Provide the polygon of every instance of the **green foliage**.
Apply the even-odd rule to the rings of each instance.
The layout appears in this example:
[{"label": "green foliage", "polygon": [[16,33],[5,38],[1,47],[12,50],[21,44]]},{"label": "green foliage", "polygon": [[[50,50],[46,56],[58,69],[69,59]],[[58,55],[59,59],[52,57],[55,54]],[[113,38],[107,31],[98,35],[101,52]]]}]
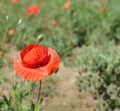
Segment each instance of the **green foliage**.
[{"label": "green foliage", "polygon": [[110,26],[110,28],[108,32],[107,33],[108,37],[111,39],[115,38],[114,39],[117,44],[120,42],[120,17],[118,17],[114,20],[113,20]]},{"label": "green foliage", "polygon": [[85,91],[83,92],[90,91],[93,95],[96,100],[97,100],[96,105],[96,109],[97,111],[101,111],[101,107],[103,111],[115,111],[115,110],[120,108],[120,87],[119,89],[120,83],[120,61],[119,54],[120,54],[118,50],[116,50],[116,48],[113,43],[111,43],[103,47],[101,46],[97,47],[93,46],[88,47],[84,47],[82,50],[78,49],[75,50],[74,53],[76,56],[76,60],[75,64],[79,64],[80,68],[79,74],[80,73],[78,80],[79,91]]},{"label": "green foliage", "polygon": [[[32,84],[34,83],[30,83],[30,86],[27,86],[28,85],[24,82],[20,83],[22,84],[14,83],[12,86],[11,95],[8,97],[4,95],[2,97],[0,100],[0,110],[5,111],[39,111],[41,107],[41,103],[40,101],[36,102],[33,102],[33,100],[30,100],[33,98],[30,98],[31,94],[32,94],[34,93],[30,91],[33,91],[33,86]],[[25,86],[26,87],[27,87],[27,91],[26,89]],[[23,87],[24,85],[25,87]]]},{"label": "green foliage", "polygon": [[[20,78],[15,77],[11,77],[13,78],[11,82],[10,78],[7,78],[5,74],[1,72],[0,74],[0,76],[1,74],[0,79],[2,79],[0,83],[4,89],[7,89],[5,90],[4,91],[2,87],[2,90],[0,86],[0,92],[1,94],[0,99],[0,111],[39,111],[41,110],[41,106],[42,102],[44,99],[45,98],[49,96],[49,98],[52,98],[56,92],[53,92],[53,90],[56,86],[57,85],[55,81],[52,76],[42,81],[42,89],[43,89],[41,93],[41,97],[39,101],[36,101],[37,99],[39,87],[39,85],[37,84],[39,81],[38,82],[32,81],[34,82],[19,80]],[[6,84],[11,84],[7,86],[6,85]],[[2,92],[3,90],[3,93],[1,93]],[[5,94],[4,92],[5,91]]]},{"label": "green foliage", "polygon": [[[105,41],[114,40],[117,42],[119,41],[119,10],[119,6],[115,4],[120,2],[109,1],[111,2],[105,1],[98,1],[94,0],[88,1],[90,0],[71,1],[71,6],[69,9],[65,10],[63,6],[65,2],[64,0],[59,1],[53,0],[53,2],[48,1],[50,0],[42,1],[36,1],[38,0],[33,1],[27,0],[25,4],[23,0],[15,4],[14,4],[10,1],[3,1],[2,0],[0,9],[2,10],[4,6],[4,11],[1,11],[0,26],[0,37],[3,42],[0,42],[0,44],[4,45],[4,41],[5,42],[9,42],[14,44],[19,49],[23,48],[26,44],[32,43],[39,42],[45,45],[51,46],[51,47],[56,49],[60,54],[60,55],[64,56],[68,55],[73,48],[77,46],[81,46],[81,45],[94,43],[95,44],[105,44]],[[27,7],[32,4],[36,4],[40,5],[41,8],[40,13],[33,16],[27,16],[26,11]],[[15,29],[15,33],[11,36],[7,33],[11,27]],[[42,34],[44,36],[42,40],[43,41],[38,41],[38,37]],[[106,12],[101,12],[100,8],[102,7],[106,7]],[[57,20],[58,24],[57,25],[53,25],[53,20]],[[72,34],[70,36],[70,33],[74,33]]]}]

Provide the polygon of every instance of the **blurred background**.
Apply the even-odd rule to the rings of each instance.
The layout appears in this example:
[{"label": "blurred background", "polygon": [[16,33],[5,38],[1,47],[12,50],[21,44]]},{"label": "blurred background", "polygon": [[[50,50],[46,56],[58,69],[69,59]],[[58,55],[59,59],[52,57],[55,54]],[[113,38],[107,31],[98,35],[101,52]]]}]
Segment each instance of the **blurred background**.
[{"label": "blurred background", "polygon": [[[111,111],[120,111],[120,0],[68,0],[33,0],[0,0],[0,111],[35,111],[33,103],[34,99],[36,99],[38,84],[40,84],[36,82],[26,81],[18,76],[15,72],[13,68],[13,64],[16,59],[19,55],[20,50],[28,44],[33,43],[39,43],[46,46],[51,47],[56,50],[59,54],[61,58],[61,63],[60,68],[57,74],[51,76],[46,78],[43,82],[42,89],[42,97],[41,110],[44,111]],[[34,95],[30,99],[29,95]],[[35,88],[33,91],[33,86]]]}]

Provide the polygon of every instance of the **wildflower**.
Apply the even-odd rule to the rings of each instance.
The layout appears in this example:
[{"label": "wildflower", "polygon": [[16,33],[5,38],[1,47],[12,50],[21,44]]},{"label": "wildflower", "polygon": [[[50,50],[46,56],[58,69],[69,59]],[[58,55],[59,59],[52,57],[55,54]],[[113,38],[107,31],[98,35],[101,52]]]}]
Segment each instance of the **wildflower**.
[{"label": "wildflower", "polygon": [[52,23],[55,27],[56,26],[58,25],[58,20],[53,20]]},{"label": "wildflower", "polygon": [[69,35],[72,36],[73,34],[73,32],[69,32]]},{"label": "wildflower", "polygon": [[15,29],[14,28],[10,28],[8,31],[8,35],[11,36],[13,36],[15,32]]},{"label": "wildflower", "polygon": [[106,12],[108,10],[104,7],[101,7],[100,10],[102,12]]},{"label": "wildflower", "polygon": [[42,0],[42,2],[45,2],[45,0]]},{"label": "wildflower", "polygon": [[11,56],[10,56],[7,58],[9,62],[13,62],[14,60],[15,59]]},{"label": "wildflower", "polygon": [[69,9],[71,5],[71,3],[72,2],[68,1],[64,3],[64,9]]},{"label": "wildflower", "polygon": [[5,96],[9,93],[5,90],[2,90],[0,93],[1,95],[5,95]]},{"label": "wildflower", "polygon": [[0,94],[2,95],[6,95],[4,96],[8,95],[8,92],[1,87],[0,88]]},{"label": "wildflower", "polygon": [[3,54],[3,51],[1,49],[0,51],[0,56],[4,55]]},{"label": "wildflower", "polygon": [[39,13],[40,9],[40,6],[38,5],[32,5],[28,7],[26,11],[26,14],[29,15],[34,15],[38,13]]},{"label": "wildflower", "polygon": [[40,80],[44,79],[47,75],[51,75],[54,72],[59,68],[60,59],[59,56],[56,51],[51,48],[44,46],[43,46],[39,44],[30,44],[28,45],[21,51],[20,56],[14,63],[14,68],[19,75],[27,80]]},{"label": "wildflower", "polygon": [[18,0],[12,0],[12,4],[13,2],[14,4],[20,1]]}]

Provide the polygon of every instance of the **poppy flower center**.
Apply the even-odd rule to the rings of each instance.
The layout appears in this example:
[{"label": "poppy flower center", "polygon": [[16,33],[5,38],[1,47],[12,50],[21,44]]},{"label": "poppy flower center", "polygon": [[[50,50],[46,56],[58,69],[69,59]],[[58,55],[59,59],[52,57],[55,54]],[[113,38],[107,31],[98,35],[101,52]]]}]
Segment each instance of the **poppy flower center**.
[{"label": "poppy flower center", "polygon": [[24,49],[23,50],[21,53],[22,64],[27,67],[33,68],[40,67],[44,66],[45,65],[49,62],[50,56],[49,54],[48,56],[48,48],[44,46],[39,45],[37,44],[38,45],[33,45],[29,46]]}]

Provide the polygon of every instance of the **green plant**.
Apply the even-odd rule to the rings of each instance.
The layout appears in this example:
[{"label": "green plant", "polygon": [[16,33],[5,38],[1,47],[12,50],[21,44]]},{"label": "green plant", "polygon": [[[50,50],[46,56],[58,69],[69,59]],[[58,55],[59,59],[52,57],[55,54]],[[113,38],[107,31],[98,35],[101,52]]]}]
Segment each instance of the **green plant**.
[{"label": "green plant", "polygon": [[36,102],[36,103],[32,100],[29,98],[33,90],[33,86],[35,85],[31,85],[34,83],[31,83],[30,87],[27,87],[27,91],[23,86],[23,85],[26,86],[28,85],[24,82],[20,83],[22,84],[15,83],[12,85],[12,89],[10,94],[8,98],[6,95],[3,95],[1,99],[0,100],[0,110],[5,111],[39,111],[41,107],[41,102]]},{"label": "green plant", "polygon": [[118,50],[116,50],[116,48],[113,43],[108,44],[110,45],[95,47],[93,46],[89,47],[85,47],[81,50],[79,49],[75,50],[76,60],[76,64],[78,65],[79,63],[80,68],[79,72],[80,74],[78,79],[78,83],[79,91],[90,91],[93,95],[93,97],[97,100],[96,105],[96,109],[97,111],[101,111],[101,107],[103,111],[115,111],[115,110],[120,108],[120,87],[119,89],[120,82],[119,84],[120,78],[120,61],[119,54],[120,54]]}]

